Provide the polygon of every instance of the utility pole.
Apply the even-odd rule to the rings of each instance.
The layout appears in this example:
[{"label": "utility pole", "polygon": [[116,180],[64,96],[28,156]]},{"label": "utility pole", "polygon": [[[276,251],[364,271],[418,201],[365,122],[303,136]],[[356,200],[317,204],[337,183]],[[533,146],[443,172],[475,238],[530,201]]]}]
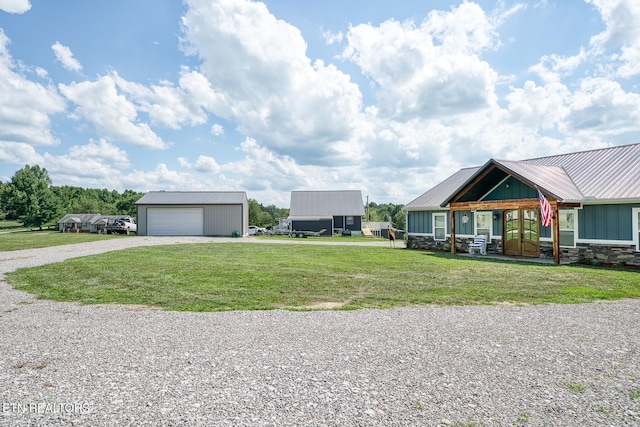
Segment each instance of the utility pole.
[{"label": "utility pole", "polygon": [[367,195],[366,198],[367,199],[366,206],[366,221],[369,222],[369,195]]}]

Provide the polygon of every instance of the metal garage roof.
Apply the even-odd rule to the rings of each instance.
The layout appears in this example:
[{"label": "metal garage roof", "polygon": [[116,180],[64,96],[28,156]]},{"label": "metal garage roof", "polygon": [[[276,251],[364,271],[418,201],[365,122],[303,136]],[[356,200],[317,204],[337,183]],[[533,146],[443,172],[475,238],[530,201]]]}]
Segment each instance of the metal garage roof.
[{"label": "metal garage roof", "polygon": [[246,192],[225,192],[203,191],[153,191],[146,194],[136,202],[136,204],[149,205],[203,205],[226,204],[243,204],[247,199]]}]

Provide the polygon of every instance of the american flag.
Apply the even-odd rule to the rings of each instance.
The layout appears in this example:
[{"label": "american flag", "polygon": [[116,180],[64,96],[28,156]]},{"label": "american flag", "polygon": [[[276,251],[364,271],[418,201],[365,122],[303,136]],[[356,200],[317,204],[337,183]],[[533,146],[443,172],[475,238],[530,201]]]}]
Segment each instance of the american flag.
[{"label": "american flag", "polygon": [[541,208],[541,215],[542,225],[546,227],[550,227],[552,223],[552,207],[538,188],[539,197]]}]

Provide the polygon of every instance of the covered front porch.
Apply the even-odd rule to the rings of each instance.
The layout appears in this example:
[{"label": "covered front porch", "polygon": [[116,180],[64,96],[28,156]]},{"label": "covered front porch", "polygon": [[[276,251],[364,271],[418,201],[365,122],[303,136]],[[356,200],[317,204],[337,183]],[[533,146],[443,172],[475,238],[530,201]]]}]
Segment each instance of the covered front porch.
[{"label": "covered front porch", "polygon": [[[540,258],[540,203],[539,199],[525,199],[490,201],[464,202],[450,202],[450,225],[451,242],[456,242],[456,222],[456,218],[464,218],[464,213],[484,211],[492,212],[496,220],[501,221],[501,236],[502,242],[500,255],[517,257]],[[553,262],[560,264],[560,236],[559,221],[552,221],[551,232],[553,251]],[[549,200],[554,218],[559,218],[559,203],[555,200]],[[457,245],[452,243],[451,248],[452,255],[457,252]]]}]

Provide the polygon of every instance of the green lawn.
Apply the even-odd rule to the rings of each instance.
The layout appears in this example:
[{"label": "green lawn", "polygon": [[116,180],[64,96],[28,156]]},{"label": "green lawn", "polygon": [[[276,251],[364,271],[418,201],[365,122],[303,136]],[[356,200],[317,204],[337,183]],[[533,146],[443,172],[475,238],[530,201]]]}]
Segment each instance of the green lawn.
[{"label": "green lawn", "polygon": [[0,233],[0,252],[17,250],[38,248],[85,242],[115,238],[126,238],[118,235],[101,235],[94,233],[61,233],[57,231],[49,230],[43,231],[28,231],[6,232]]},{"label": "green lawn", "polygon": [[169,310],[201,311],[272,309],[276,308],[303,309],[338,307],[343,309],[380,308],[434,304],[448,305],[512,303],[517,304],[572,303],[640,297],[640,274],[636,272],[579,266],[560,266],[455,257],[448,254],[376,247],[230,243],[226,244],[206,243],[135,248],[75,259],[35,268],[23,269],[7,274],[7,281],[15,287],[46,299],[94,304],[110,303],[141,304]]}]

